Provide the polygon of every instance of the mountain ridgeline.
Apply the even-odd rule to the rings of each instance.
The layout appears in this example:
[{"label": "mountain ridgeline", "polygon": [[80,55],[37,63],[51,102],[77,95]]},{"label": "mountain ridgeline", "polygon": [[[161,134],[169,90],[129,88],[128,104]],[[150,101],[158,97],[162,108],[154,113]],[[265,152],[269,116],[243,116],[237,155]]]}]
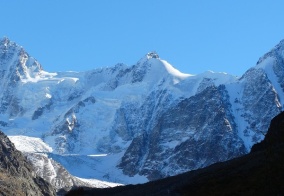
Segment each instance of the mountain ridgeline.
[{"label": "mountain ridgeline", "polygon": [[[224,73],[216,73],[208,71],[197,75],[184,74],[177,70],[155,53],[149,53],[131,67],[120,63],[112,67],[96,69],[84,72],[64,72],[50,73],[45,71],[36,59],[32,57],[20,46],[6,38],[0,40],[0,127],[7,135],[22,135],[40,138],[54,150],[47,155],[65,166],[70,173],[85,178],[95,178],[108,181],[122,183],[139,183],[162,178],[205,167],[214,163],[224,161],[247,154],[253,145],[263,139],[269,126],[270,119],[281,112],[284,104],[284,62],[283,57],[284,41],[282,41],[269,52],[259,59],[256,66],[251,68],[240,78]],[[85,168],[78,171],[78,167]]]}]

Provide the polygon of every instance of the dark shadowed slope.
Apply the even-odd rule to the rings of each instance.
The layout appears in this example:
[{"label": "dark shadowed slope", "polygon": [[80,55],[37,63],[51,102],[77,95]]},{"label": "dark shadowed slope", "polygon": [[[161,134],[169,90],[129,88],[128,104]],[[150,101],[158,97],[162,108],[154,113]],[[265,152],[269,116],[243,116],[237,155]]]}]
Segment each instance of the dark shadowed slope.
[{"label": "dark shadowed slope", "polygon": [[130,185],[122,187],[118,187],[109,189],[105,189],[79,190],[70,192],[68,195],[146,195],[284,195],[284,111],[272,120],[267,134],[265,138],[261,143],[254,145],[251,151],[248,155],[228,161],[220,163],[217,163],[205,168],[189,172],[176,176],[140,185]]},{"label": "dark shadowed slope", "polygon": [[48,196],[51,195],[55,195],[55,192],[51,185],[43,180],[43,179],[36,176],[31,165],[27,160],[22,154],[22,153],[15,149],[14,145],[11,142],[6,135],[4,135],[0,130],[0,195],[5,195],[10,196],[14,195],[19,196],[31,196],[38,195],[36,196],[44,195]]}]

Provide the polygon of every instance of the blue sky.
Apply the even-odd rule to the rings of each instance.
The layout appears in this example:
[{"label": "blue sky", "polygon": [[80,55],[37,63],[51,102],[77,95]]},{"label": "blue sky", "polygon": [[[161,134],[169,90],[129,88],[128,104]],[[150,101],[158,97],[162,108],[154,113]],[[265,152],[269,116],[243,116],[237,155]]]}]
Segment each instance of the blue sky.
[{"label": "blue sky", "polygon": [[189,0],[145,0],[141,1],[125,0],[86,0],[82,1],[68,0],[54,1],[56,0],[44,1],[35,0],[17,1],[0,0],[0,16],[1,20],[0,37],[6,36],[21,45],[42,64],[46,71],[81,71],[93,69],[99,67],[112,66],[117,63],[134,64],[149,51],[156,51],[161,58],[166,60],[182,72],[196,74],[209,70],[228,73],[240,76],[249,68],[255,65],[259,57],[268,51],[284,38],[284,0],[278,0],[269,1],[243,0],[236,1],[230,0],[220,0],[216,1],[208,0],[193,1]]}]

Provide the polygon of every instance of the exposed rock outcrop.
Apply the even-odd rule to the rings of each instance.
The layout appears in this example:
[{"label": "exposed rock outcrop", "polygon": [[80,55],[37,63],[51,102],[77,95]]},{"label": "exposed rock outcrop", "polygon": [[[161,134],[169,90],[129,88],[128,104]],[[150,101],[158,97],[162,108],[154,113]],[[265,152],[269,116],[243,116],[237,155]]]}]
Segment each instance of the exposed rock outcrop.
[{"label": "exposed rock outcrop", "polygon": [[36,176],[35,172],[32,166],[22,154],[22,153],[15,149],[13,144],[4,133],[0,131],[0,191],[1,195],[29,196],[40,195],[50,196],[55,195],[55,191],[52,186],[41,178]]}]

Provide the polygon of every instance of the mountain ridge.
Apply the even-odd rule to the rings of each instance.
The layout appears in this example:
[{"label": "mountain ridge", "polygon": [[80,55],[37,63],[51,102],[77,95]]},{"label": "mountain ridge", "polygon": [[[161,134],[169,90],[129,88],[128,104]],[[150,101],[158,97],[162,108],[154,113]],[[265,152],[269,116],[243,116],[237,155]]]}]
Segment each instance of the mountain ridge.
[{"label": "mountain ridge", "polygon": [[[0,99],[0,127],[8,136],[21,135],[40,138],[53,149],[48,156],[59,162],[72,174],[82,178],[92,178],[125,184],[144,182],[158,179],[195,169],[243,155],[249,152],[252,146],[264,138],[263,130],[267,130],[271,118],[281,112],[284,104],[284,69],[283,56],[277,54],[262,59],[256,66],[251,68],[240,78],[223,73],[205,72],[196,76],[182,74],[162,59],[155,53],[149,53],[136,64],[131,66],[121,64],[111,67],[82,72],[63,72],[49,73],[32,67],[41,67],[37,61],[22,60],[18,52],[11,53],[15,58],[8,58],[7,51],[2,49],[0,53],[0,71],[4,66],[17,65],[21,68],[31,67],[30,72],[22,68],[24,76],[15,75],[13,71],[0,75],[1,88]],[[79,173],[74,162],[80,165],[83,169]],[[207,154],[205,149],[219,149]]]}]

